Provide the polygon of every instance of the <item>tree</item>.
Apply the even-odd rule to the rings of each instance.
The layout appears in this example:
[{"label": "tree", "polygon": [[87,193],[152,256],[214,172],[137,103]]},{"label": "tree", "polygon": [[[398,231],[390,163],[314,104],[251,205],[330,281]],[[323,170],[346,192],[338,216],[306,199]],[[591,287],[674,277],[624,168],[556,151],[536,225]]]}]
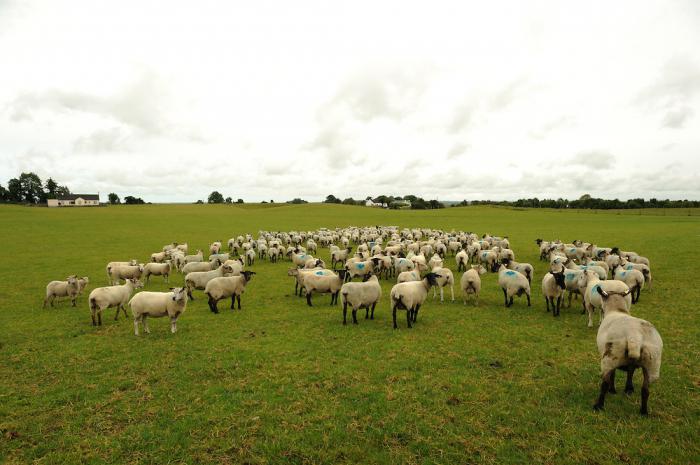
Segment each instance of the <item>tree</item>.
[{"label": "tree", "polygon": [[41,180],[38,175],[32,172],[26,173],[22,172],[19,178],[20,189],[22,200],[28,203],[36,203],[40,201],[44,195],[44,193]]},{"label": "tree", "polygon": [[56,198],[56,192],[59,186],[58,185],[52,178],[48,178],[45,183],[44,187],[46,191],[46,197],[52,199]]},{"label": "tree", "polygon": [[125,204],[130,204],[128,205],[135,204],[143,204],[145,203],[143,199],[134,197],[132,196],[125,196],[124,201]]},{"label": "tree", "polygon": [[67,186],[58,186],[56,190],[56,195],[57,197],[61,197],[65,196],[70,195],[70,191]]},{"label": "tree", "polygon": [[13,202],[21,202],[22,200],[21,187],[19,179],[13,178],[8,181],[8,188],[7,186],[8,194],[8,201]]},{"label": "tree", "polygon": [[108,195],[108,199],[109,203],[113,205],[122,203],[121,202],[119,196],[115,193],[109,193]]},{"label": "tree", "polygon": [[[236,203],[238,204],[242,204],[244,203],[243,199],[239,198],[240,199],[237,199]],[[272,201],[271,203],[273,203]]]},{"label": "tree", "polygon": [[217,191],[214,191],[209,195],[207,203],[211,204],[217,204],[224,203],[224,198],[222,194]]},{"label": "tree", "polygon": [[353,198],[349,197],[351,198],[347,198],[342,201],[342,204],[349,205],[356,205],[362,203],[359,201],[355,201]]},{"label": "tree", "polygon": [[293,200],[289,201],[287,201],[287,203],[296,204],[304,204],[308,203],[308,202],[300,198],[294,198]]},{"label": "tree", "polygon": [[196,201],[195,204],[203,204],[204,202],[200,199]]},{"label": "tree", "polygon": [[6,188],[4,188],[1,184],[0,186],[0,202],[7,202],[9,199],[9,193]]},{"label": "tree", "polygon": [[328,195],[324,201],[324,203],[338,203],[336,204],[342,203],[342,201],[333,195],[331,194],[329,195]]},{"label": "tree", "polygon": [[225,203],[230,204],[232,203],[232,199],[229,195],[229,197],[226,197],[225,202]]}]

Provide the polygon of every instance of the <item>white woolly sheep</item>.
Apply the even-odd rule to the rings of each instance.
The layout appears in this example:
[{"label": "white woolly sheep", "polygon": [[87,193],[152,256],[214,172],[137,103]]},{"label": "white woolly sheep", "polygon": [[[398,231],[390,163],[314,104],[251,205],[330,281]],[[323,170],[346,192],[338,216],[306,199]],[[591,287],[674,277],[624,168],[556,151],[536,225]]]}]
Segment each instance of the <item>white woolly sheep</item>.
[{"label": "white woolly sheep", "polygon": [[116,307],[116,311],[114,319],[116,321],[118,317],[120,309],[123,310],[125,318],[127,317],[126,309],[126,305],[135,289],[143,288],[143,282],[133,279],[127,279],[124,285],[101,287],[94,289],[89,295],[88,301],[91,312],[93,326],[102,325],[101,315],[103,310]]},{"label": "white woolly sheep", "polygon": [[77,277],[75,275],[71,275],[64,281],[52,281],[47,284],[46,289],[46,294],[43,305],[44,309],[48,302],[52,308],[54,299],[58,297],[69,297],[74,308],[76,305],[76,301],[79,291],[79,286]]},{"label": "white woolly sheep", "polygon": [[469,255],[466,250],[463,249],[456,253],[455,259],[457,266],[457,271],[460,272],[466,270],[468,264],[470,259]]},{"label": "white woolly sheep", "polygon": [[397,277],[397,283],[407,282],[412,281],[419,281],[422,279],[418,270],[412,270],[410,271],[405,271],[400,273]]},{"label": "white woolly sheep", "polygon": [[530,297],[530,286],[526,277],[522,274],[516,271],[507,269],[505,265],[501,265],[498,271],[498,283],[503,291],[506,307],[512,306],[513,302],[513,297],[517,295],[519,297],[525,294],[527,298],[528,308],[531,304]]},{"label": "white woolly sheep", "polygon": [[520,263],[508,258],[502,258],[501,263],[505,264],[508,269],[514,270],[524,275],[527,279],[530,284],[534,273],[534,268],[531,264],[527,263]]},{"label": "white woolly sheep", "polygon": [[631,316],[625,300],[629,290],[622,293],[611,293],[599,288],[598,292],[603,300],[604,318],[598,331],[597,338],[597,344],[601,359],[601,373],[602,379],[599,396],[593,408],[599,410],[604,408],[605,397],[608,392],[615,393],[615,370],[620,369],[627,372],[627,378],[625,392],[629,394],[634,390],[632,381],[634,372],[637,368],[641,368],[643,372],[643,381],[641,391],[641,401],[640,414],[648,416],[649,385],[659,378],[663,346],[662,338],[654,326],[645,320]]},{"label": "white woolly sheep", "polygon": [[625,259],[621,259],[619,267],[625,270],[635,269],[641,272],[645,279],[645,283],[651,291],[652,277],[650,269],[648,265],[640,263],[632,263]]},{"label": "white woolly sheep", "polygon": [[444,266],[442,258],[437,254],[436,254],[432,256],[428,262],[428,267],[431,269],[437,268],[441,268]]},{"label": "white woolly sheep", "polygon": [[342,285],[340,292],[343,305],[343,325],[346,325],[347,306],[351,306],[352,312],[353,323],[358,324],[356,313],[358,309],[363,308],[367,309],[365,319],[368,319],[371,307],[371,315],[370,319],[374,319],[374,310],[382,295],[382,290],[376,275],[369,275],[366,281],[362,282],[349,282]]},{"label": "white woolly sheep", "polygon": [[498,267],[498,256],[496,252],[492,250],[482,250],[478,255],[479,263],[483,265],[488,269],[494,272],[498,270],[497,265]]},{"label": "white woolly sheep", "polygon": [[643,290],[645,279],[643,273],[636,269],[627,270],[620,266],[615,269],[613,276],[614,279],[625,283],[630,288],[632,299],[632,303],[636,304],[639,299],[642,288]]},{"label": "white woolly sheep", "polygon": [[346,262],[345,267],[347,271],[346,279],[349,281],[358,276],[363,278],[367,275],[373,272],[375,267],[375,261],[371,260],[356,262],[350,261]]},{"label": "white woolly sheep", "polygon": [[310,270],[304,269],[292,268],[288,269],[287,276],[295,276],[295,290],[294,295],[302,296],[302,291],[304,288],[304,279],[307,275],[315,272],[322,271],[326,275],[332,275],[336,274],[333,271],[324,269],[319,267],[320,268],[308,269]]},{"label": "white woolly sheep", "polygon": [[412,328],[412,323],[417,322],[417,315],[420,308],[427,296],[429,288],[437,284],[437,280],[439,276],[433,273],[429,273],[420,281],[414,281],[399,283],[393,286],[390,293],[391,299],[391,307],[393,319],[393,328],[397,330],[396,313],[396,309],[404,309],[407,313],[407,327]]},{"label": "white woolly sheep", "polygon": [[138,261],[135,259],[133,259],[129,261],[115,261],[109,262],[106,266],[106,271],[108,279],[108,281],[111,285],[112,281],[111,280],[111,274],[110,276],[111,269],[117,266],[123,266],[130,265],[128,266],[138,265]]},{"label": "white woolly sheep", "polygon": [[251,249],[249,249],[245,252],[246,262],[246,266],[250,266],[254,265],[255,257],[256,259],[256,254],[255,250]]},{"label": "white woolly sheep", "polygon": [[256,273],[249,271],[242,271],[240,276],[220,277],[215,278],[208,282],[204,292],[208,297],[208,302],[210,309],[213,313],[218,313],[217,305],[220,300],[231,297],[231,304],[230,308],[233,310],[236,299],[238,303],[238,309],[241,310],[241,295],[245,290],[246,285]]},{"label": "white woolly sheep", "polygon": [[224,264],[218,268],[210,271],[194,272],[188,273],[185,277],[185,286],[188,296],[191,300],[195,300],[192,294],[193,289],[198,289],[202,290],[205,289],[208,282],[215,278],[226,276],[230,275],[233,270],[230,266]]},{"label": "white woolly sheep", "polygon": [[565,279],[563,271],[550,272],[544,275],[542,282],[542,293],[545,299],[547,312],[550,312],[550,304],[551,304],[553,316],[559,316],[561,303],[565,289],[566,289]]},{"label": "white woolly sheep", "polygon": [[[630,289],[625,283],[615,280],[600,280],[598,274],[591,270],[586,270],[577,277],[577,284],[581,290],[583,297],[584,308],[588,315],[588,327],[593,327],[593,314],[597,308],[602,312],[602,299],[597,290],[600,288],[607,292],[624,293]],[[626,300],[628,307],[631,307],[631,296],[627,295]],[[599,317],[602,319],[602,315]]]},{"label": "white woolly sheep", "polygon": [[124,265],[120,266],[117,266],[110,269],[110,273],[111,283],[114,285],[118,285],[120,280],[124,280],[130,278],[140,279],[143,273],[144,269],[144,265]]},{"label": "white woolly sheep", "polygon": [[444,287],[450,285],[451,295],[451,301],[454,302],[454,277],[452,272],[450,269],[441,267],[436,267],[432,269],[432,273],[436,274],[438,277],[436,282],[437,284],[433,288],[433,298],[436,298],[436,288],[439,288],[440,292],[440,303],[444,302]]},{"label": "white woolly sheep", "polygon": [[167,284],[169,281],[169,276],[171,269],[171,263],[169,260],[164,263],[151,262],[144,265],[143,275],[148,283],[150,282],[150,275],[163,276],[164,280]]},{"label": "white woolly sheep", "polygon": [[221,248],[221,243],[220,241],[216,241],[209,245],[210,256],[211,255],[218,254]]},{"label": "white woolly sheep", "polygon": [[479,300],[479,295],[481,287],[481,280],[480,275],[487,273],[487,271],[485,267],[481,265],[472,265],[470,269],[464,272],[460,281],[460,286],[462,290],[463,302],[466,306],[467,300],[467,294],[474,294],[475,298],[475,305],[478,306]]},{"label": "white woolly sheep", "polygon": [[187,303],[187,295],[184,288],[171,288],[171,292],[141,292],[132,297],[129,303],[134,319],[134,326],[135,336],[139,335],[138,327],[139,323],[143,324],[144,332],[150,333],[147,322],[147,317],[162,317],[167,315],[170,319],[171,327],[171,334],[177,331],[177,321],[180,315],[185,311]]},{"label": "white woolly sheep", "polygon": [[151,253],[150,260],[151,262],[162,263],[168,258],[169,254],[168,252],[165,251],[161,252]]},{"label": "white woolly sheep", "polygon": [[221,263],[217,261],[206,262],[202,261],[203,262],[195,262],[189,263],[183,266],[181,271],[183,275],[187,275],[189,273],[193,272],[210,271],[219,267]]},{"label": "white woolly sheep", "polygon": [[218,254],[213,254],[208,257],[208,261],[211,262],[216,261],[220,264],[224,263],[225,262],[231,258],[231,254],[227,253],[216,253]]},{"label": "white woolly sheep", "polygon": [[335,269],[338,263],[344,263],[348,258],[352,250],[352,247],[347,247],[344,249],[339,249],[331,251],[331,264],[333,269]]},{"label": "white woolly sheep", "polygon": [[306,294],[307,305],[312,307],[311,297],[313,292],[324,293],[331,293],[331,299],[330,306],[338,303],[338,295],[341,288],[346,279],[347,270],[339,270],[336,275],[335,273],[329,275],[324,273],[324,269],[307,274],[303,279],[303,283]]},{"label": "white woolly sheep", "polygon": [[183,264],[185,264],[195,262],[202,262],[203,260],[203,251],[198,249],[196,254],[192,255],[186,255],[183,260]]}]

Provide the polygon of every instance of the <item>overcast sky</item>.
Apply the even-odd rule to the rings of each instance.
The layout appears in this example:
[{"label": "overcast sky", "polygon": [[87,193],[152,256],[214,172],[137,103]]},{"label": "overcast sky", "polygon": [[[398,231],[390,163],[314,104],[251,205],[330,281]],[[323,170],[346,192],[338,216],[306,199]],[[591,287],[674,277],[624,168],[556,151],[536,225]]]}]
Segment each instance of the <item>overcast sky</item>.
[{"label": "overcast sky", "polygon": [[659,197],[700,199],[700,1],[565,2],[419,2],[292,2],[0,1],[0,184],[26,170],[51,177],[77,192],[141,196],[150,202],[204,200],[212,190],[246,201],[304,199],[320,200],[331,193],[341,198],[383,194],[410,194],[446,200],[578,197],[585,193],[606,198]]}]

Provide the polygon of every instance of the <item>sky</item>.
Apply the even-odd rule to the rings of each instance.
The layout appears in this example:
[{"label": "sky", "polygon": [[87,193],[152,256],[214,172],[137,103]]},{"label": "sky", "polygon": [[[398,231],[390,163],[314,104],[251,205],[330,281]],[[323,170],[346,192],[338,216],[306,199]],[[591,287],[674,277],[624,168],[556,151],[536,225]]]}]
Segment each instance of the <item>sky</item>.
[{"label": "sky", "polygon": [[153,202],[192,202],[214,191],[247,201],[304,199],[317,202],[331,193],[339,198],[414,194],[428,199],[455,200],[580,197],[700,199],[700,1],[480,2],[280,1],[238,2],[62,1],[0,0],[0,185],[28,170],[66,185],[74,192],[131,195]]}]

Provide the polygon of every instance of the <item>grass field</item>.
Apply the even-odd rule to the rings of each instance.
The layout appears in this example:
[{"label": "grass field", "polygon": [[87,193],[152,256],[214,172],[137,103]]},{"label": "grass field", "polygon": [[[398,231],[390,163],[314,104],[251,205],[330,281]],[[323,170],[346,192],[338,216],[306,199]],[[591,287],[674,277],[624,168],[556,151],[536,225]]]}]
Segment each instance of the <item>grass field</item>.
[{"label": "grass field", "polygon": [[[150,205],[83,209],[0,207],[0,227],[4,245],[0,284],[0,463],[417,463],[688,464],[700,462],[700,326],[697,255],[700,233],[700,218],[683,210],[666,216],[525,210],[473,207],[428,211],[389,211],[338,205],[247,205],[241,206]],[[414,328],[409,331],[400,317],[400,329],[392,331],[387,282],[374,320],[343,327],[341,307],[329,307],[329,296],[316,297],[314,309],[292,295],[293,281],[285,274],[290,262],[255,264],[256,274],[242,299],[243,310],[212,315],[198,290],[172,336],[167,319],[151,319],[151,335],[135,337],[131,320],[113,322],[110,309],[101,328],[92,327],[85,293],[74,309],[65,301],[53,309],[41,309],[46,282],[73,274],[90,276],[90,289],[106,284],[104,266],[108,261],[147,257],[171,241],[189,242],[191,248],[205,248],[211,241],[263,230],[306,230],[349,226],[390,225],[465,230],[509,236],[517,259],[535,264],[532,308],[520,300],[506,310],[494,274],[485,275],[480,307],[463,306],[458,289],[456,303],[427,301]],[[537,258],[536,237],[585,240],[638,252],[651,258],[655,289],[644,292],[632,313],[654,323],[665,343],[661,379],[651,387],[649,418],[638,415],[639,396],[625,397],[618,375],[618,394],[609,396],[603,413],[592,411],[600,380],[594,329],[588,329],[578,303],[556,319],[545,312],[539,284],[545,267]],[[161,290],[167,288],[157,276],[146,289]]]}]

